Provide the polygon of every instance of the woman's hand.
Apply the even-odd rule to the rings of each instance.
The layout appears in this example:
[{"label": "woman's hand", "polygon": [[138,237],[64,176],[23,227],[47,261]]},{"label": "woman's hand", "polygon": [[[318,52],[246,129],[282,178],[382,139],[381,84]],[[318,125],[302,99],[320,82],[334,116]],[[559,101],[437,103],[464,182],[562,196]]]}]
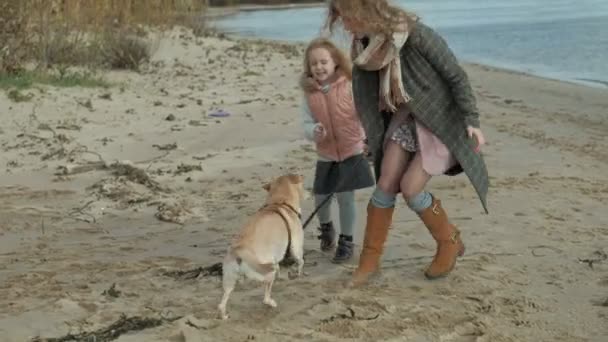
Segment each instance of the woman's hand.
[{"label": "woman's hand", "polygon": [[482,146],[485,145],[486,141],[484,136],[483,133],[480,128],[476,128],[468,125],[467,130],[468,136],[471,138],[475,138],[477,145],[475,148],[475,152],[478,153],[480,152]]}]

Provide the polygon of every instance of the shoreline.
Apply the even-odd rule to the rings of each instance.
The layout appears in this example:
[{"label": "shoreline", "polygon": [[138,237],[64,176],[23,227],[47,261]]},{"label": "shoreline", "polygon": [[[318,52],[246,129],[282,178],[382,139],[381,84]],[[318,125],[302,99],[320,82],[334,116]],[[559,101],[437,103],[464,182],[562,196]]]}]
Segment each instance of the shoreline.
[{"label": "shoreline", "polygon": [[[221,7],[215,6],[208,9],[212,12],[204,14],[205,19],[216,20],[221,19],[236,15],[242,12],[247,12],[271,10],[281,10],[299,8],[311,8],[323,6],[323,2],[310,2],[312,3],[296,4],[258,5],[240,5]],[[575,84],[598,89],[608,89],[608,80],[602,80],[585,77],[562,78],[549,75],[541,72],[537,73],[533,72],[520,70],[500,65],[500,63],[492,64],[466,59],[461,59],[462,64],[486,66],[491,68],[495,68],[509,72],[512,72],[554,81],[565,82],[571,84]],[[253,35],[248,36],[224,30],[218,29],[216,30],[234,38],[243,39],[255,39],[290,44],[305,44],[305,41],[290,41],[257,36]]]},{"label": "shoreline", "polygon": [[523,71],[495,65],[466,60],[462,60],[462,64],[482,68],[486,68],[492,71],[507,73],[515,75],[524,76],[546,81],[562,83],[570,85],[581,86],[592,89],[604,90],[608,90],[608,82],[597,80],[582,78],[567,79],[548,76],[541,73],[535,73]]},{"label": "shoreline", "polygon": [[[523,71],[502,66],[478,62],[466,59],[460,59],[461,63],[465,66],[471,66],[479,68],[485,68],[492,71],[500,72],[535,78],[546,81],[564,83],[564,84],[580,86],[592,89],[604,90],[608,91],[608,81],[597,80],[585,78],[576,78],[570,79],[553,77],[546,75]],[[306,42],[302,41],[294,41],[268,38],[251,35],[247,36],[232,32],[217,29],[227,37],[237,40],[242,40],[262,43],[266,42],[271,43],[292,45],[299,47],[305,47]]]}]

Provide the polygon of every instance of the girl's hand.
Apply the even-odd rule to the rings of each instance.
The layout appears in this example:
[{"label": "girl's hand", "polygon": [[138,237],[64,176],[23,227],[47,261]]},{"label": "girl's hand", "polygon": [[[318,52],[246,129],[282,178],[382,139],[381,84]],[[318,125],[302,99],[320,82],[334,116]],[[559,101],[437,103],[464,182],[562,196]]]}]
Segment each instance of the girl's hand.
[{"label": "girl's hand", "polygon": [[315,141],[320,141],[324,139],[326,135],[326,131],[322,124],[318,123],[315,125],[314,132],[314,137]]},{"label": "girl's hand", "polygon": [[467,129],[468,136],[471,138],[475,138],[477,142],[477,146],[475,148],[475,152],[478,153],[481,151],[481,148],[486,142],[485,138],[481,129],[470,126],[468,126]]}]

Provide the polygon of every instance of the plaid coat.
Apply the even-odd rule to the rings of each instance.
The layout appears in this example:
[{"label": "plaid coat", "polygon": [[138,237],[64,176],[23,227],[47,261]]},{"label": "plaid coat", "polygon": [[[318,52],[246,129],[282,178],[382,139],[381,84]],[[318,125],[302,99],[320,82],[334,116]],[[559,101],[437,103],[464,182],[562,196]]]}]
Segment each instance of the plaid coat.
[{"label": "plaid coat", "polygon": [[[445,173],[449,175],[456,175],[464,171],[477,193],[484,210],[488,213],[486,198],[489,184],[487,169],[482,155],[474,152],[476,142],[467,136],[466,125],[479,128],[479,116],[474,95],[467,76],[443,38],[430,28],[419,21],[411,31],[408,40],[400,51],[403,84],[412,99],[408,104],[416,118],[438,137],[452,153],[459,165]],[[374,167],[378,178],[383,155],[382,147],[391,114],[379,111],[379,77],[377,71],[366,71],[354,65],[353,72],[353,92],[355,103],[368,138],[368,147],[374,159]]]}]

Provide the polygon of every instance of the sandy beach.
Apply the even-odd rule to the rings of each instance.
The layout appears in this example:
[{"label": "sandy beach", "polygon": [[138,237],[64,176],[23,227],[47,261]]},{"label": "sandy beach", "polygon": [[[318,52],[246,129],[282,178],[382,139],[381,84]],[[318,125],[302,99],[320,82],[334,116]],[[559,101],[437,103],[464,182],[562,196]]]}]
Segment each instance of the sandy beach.
[{"label": "sandy beach", "polygon": [[[489,141],[484,151],[491,178],[489,215],[485,215],[465,176],[433,178],[428,189],[441,198],[454,223],[461,229],[467,252],[448,279],[426,281],[422,272],[434,254],[434,242],[417,217],[399,199],[379,281],[359,290],[343,287],[358,262],[337,266],[318,247],[316,220],[306,229],[306,275],[296,280],[280,279],[273,288],[276,310],[262,306],[262,287],[256,282],[241,282],[229,302],[230,321],[219,321],[216,310],[222,291],[219,276],[178,277],[172,271],[186,271],[220,262],[229,243],[247,217],[257,210],[265,195],[262,183],[289,170],[303,173],[311,187],[316,155],[311,144],[304,139],[299,115],[301,95],[297,85],[303,46],[249,39],[197,37],[178,29],[163,38],[151,61],[140,73],[111,71],[104,74],[111,88],[56,88],[41,85],[23,92],[33,94],[31,101],[15,103],[0,91],[0,163],[4,168],[0,183],[0,342],[66,337],[104,329],[115,323],[137,322],[114,340],[121,342],[147,341],[408,341],[499,342],[528,341],[601,342],[608,334],[608,90],[549,80],[479,65],[466,65],[477,96],[484,132]],[[372,189],[358,192],[357,257],[365,222],[365,208]],[[313,210],[312,199],[303,202],[304,218]],[[209,116],[220,108],[230,114],[224,117]]]}]

